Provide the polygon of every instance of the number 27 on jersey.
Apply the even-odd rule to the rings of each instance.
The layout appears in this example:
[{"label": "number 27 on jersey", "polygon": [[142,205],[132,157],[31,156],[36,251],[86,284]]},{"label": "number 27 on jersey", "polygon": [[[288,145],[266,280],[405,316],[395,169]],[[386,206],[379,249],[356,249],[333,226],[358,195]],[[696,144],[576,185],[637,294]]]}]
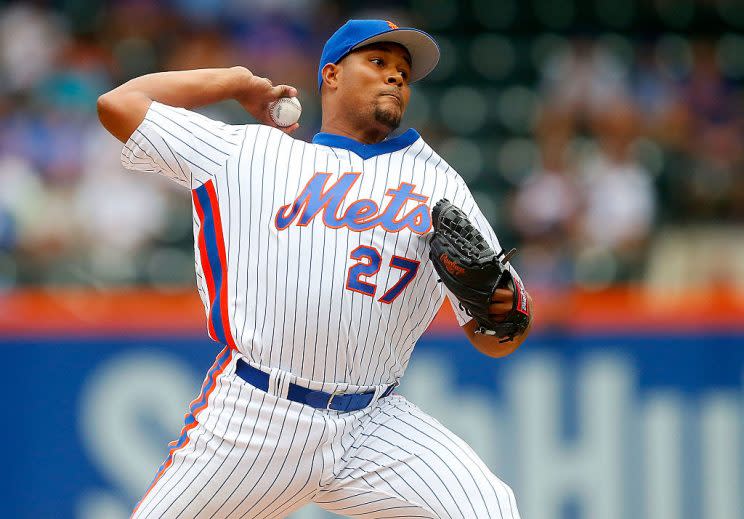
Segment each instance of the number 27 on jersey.
[{"label": "number 27 on jersey", "polygon": [[[374,298],[378,286],[370,281],[366,281],[361,278],[373,278],[379,271],[383,261],[381,253],[376,248],[364,245],[360,245],[350,253],[350,258],[358,261],[349,268],[346,283],[346,289]],[[391,304],[413,280],[419,268],[420,262],[415,260],[395,255],[390,259],[389,266],[403,272],[402,276],[377,300],[383,303]]]}]

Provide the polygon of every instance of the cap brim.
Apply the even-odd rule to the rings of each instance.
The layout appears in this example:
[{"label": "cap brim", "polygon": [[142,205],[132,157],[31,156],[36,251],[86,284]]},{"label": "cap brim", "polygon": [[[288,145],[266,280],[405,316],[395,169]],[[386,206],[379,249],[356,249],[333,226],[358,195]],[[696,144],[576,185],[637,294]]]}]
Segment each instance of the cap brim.
[{"label": "cap brim", "polygon": [[439,48],[434,39],[425,32],[414,28],[399,28],[382,33],[362,41],[353,47],[352,51],[371,44],[379,42],[390,42],[397,43],[405,47],[410,53],[412,60],[410,82],[418,81],[428,75],[436,66],[440,57],[440,53]]}]

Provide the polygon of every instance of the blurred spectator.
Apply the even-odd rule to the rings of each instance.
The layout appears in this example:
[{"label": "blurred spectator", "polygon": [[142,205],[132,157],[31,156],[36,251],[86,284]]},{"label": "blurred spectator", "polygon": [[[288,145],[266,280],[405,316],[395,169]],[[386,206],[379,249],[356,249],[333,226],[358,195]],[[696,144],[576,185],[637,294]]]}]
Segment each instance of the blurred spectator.
[{"label": "blurred spectator", "polygon": [[169,195],[183,194],[183,190],[161,178],[150,178],[146,175],[120,171],[118,161],[121,147],[117,141],[111,140],[102,128],[96,127],[87,131],[86,138],[89,144],[85,150],[88,172],[76,187],[74,205],[75,211],[71,216],[84,240],[88,241],[91,254],[100,254],[102,250],[109,250],[116,254],[133,256],[146,245],[165,228]]},{"label": "blurred spectator", "polygon": [[5,8],[0,16],[0,77],[0,94],[4,91],[16,91],[33,88],[39,81],[43,80],[52,67],[59,52],[68,38],[63,18],[50,11],[37,6],[17,3]]},{"label": "blurred spectator", "polygon": [[12,250],[16,247],[25,245],[20,239],[26,239],[29,235],[34,234],[32,230],[43,214],[45,191],[42,183],[27,160],[21,157],[7,154],[0,157],[0,177],[2,181],[3,188],[0,192],[0,242],[0,249]]},{"label": "blurred spectator", "polygon": [[516,230],[525,244],[519,255],[519,264],[529,282],[540,285],[552,285],[568,283],[572,278],[570,264],[571,240],[580,204],[580,196],[573,163],[569,153],[569,145],[573,131],[571,119],[562,113],[545,110],[537,127],[537,136],[540,149],[540,162],[517,190],[512,206],[511,219]]},{"label": "blurred spectator", "polygon": [[606,106],[611,103],[627,99],[629,95],[627,70],[617,58],[603,47],[586,38],[577,38],[562,52],[555,53],[545,64],[542,70],[542,90],[544,98],[551,108],[565,111],[582,120],[590,117],[593,112]]},{"label": "blurred spectator", "polygon": [[661,66],[654,52],[654,45],[650,42],[645,42],[638,47],[635,57],[636,63],[632,76],[632,97],[635,101],[642,121],[644,133],[670,147],[681,148],[689,141],[690,118],[688,110],[681,98],[680,88],[677,83]]},{"label": "blurred spectator", "polygon": [[693,154],[691,172],[686,189],[695,215],[712,220],[727,219],[735,209],[731,205],[730,195],[737,175],[741,176],[742,150],[741,144],[743,131],[741,106],[733,85],[726,82],[722,76],[717,60],[714,46],[708,40],[701,40],[694,43],[694,68],[683,88],[683,101],[690,111],[694,122],[689,150]]},{"label": "blurred spectator", "polygon": [[196,32],[185,39],[182,44],[174,47],[164,63],[164,70],[183,70],[199,68],[230,67],[239,63],[234,51],[221,33],[218,27]]},{"label": "blurred spectator", "polygon": [[592,125],[598,144],[596,152],[582,167],[583,192],[585,199],[580,225],[581,239],[585,247],[603,251],[600,261],[612,261],[612,268],[602,272],[612,272],[612,277],[600,281],[626,280],[639,277],[646,245],[651,232],[656,206],[655,191],[649,174],[634,155],[632,144],[639,134],[639,117],[632,104],[616,103],[595,114]]}]

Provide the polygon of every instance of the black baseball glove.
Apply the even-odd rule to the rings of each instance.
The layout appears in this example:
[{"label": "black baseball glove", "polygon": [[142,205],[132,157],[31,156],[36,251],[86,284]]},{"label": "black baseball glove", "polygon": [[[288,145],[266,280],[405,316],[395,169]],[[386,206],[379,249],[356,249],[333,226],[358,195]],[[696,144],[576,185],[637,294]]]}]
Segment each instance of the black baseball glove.
[{"label": "black baseball glove", "polygon": [[[530,322],[530,311],[526,290],[520,281],[511,274],[507,263],[517,249],[513,249],[507,254],[502,251],[495,253],[478,230],[472,224],[461,210],[446,199],[441,199],[432,210],[433,230],[430,242],[430,257],[441,280],[458,299],[460,307],[478,323],[477,333],[499,337],[504,342],[512,340],[526,330]],[[501,320],[495,320],[488,312],[494,290],[498,288],[508,288],[513,290],[513,307]]]}]

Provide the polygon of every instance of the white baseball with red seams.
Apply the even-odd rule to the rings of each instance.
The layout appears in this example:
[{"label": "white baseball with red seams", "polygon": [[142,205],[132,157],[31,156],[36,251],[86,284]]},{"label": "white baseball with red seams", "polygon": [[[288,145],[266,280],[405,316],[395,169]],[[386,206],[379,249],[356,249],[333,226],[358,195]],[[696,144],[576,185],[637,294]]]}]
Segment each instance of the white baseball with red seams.
[{"label": "white baseball with red seams", "polygon": [[299,120],[302,110],[299,100],[295,97],[284,97],[269,104],[269,113],[272,120],[278,127],[288,127],[294,124]]}]

